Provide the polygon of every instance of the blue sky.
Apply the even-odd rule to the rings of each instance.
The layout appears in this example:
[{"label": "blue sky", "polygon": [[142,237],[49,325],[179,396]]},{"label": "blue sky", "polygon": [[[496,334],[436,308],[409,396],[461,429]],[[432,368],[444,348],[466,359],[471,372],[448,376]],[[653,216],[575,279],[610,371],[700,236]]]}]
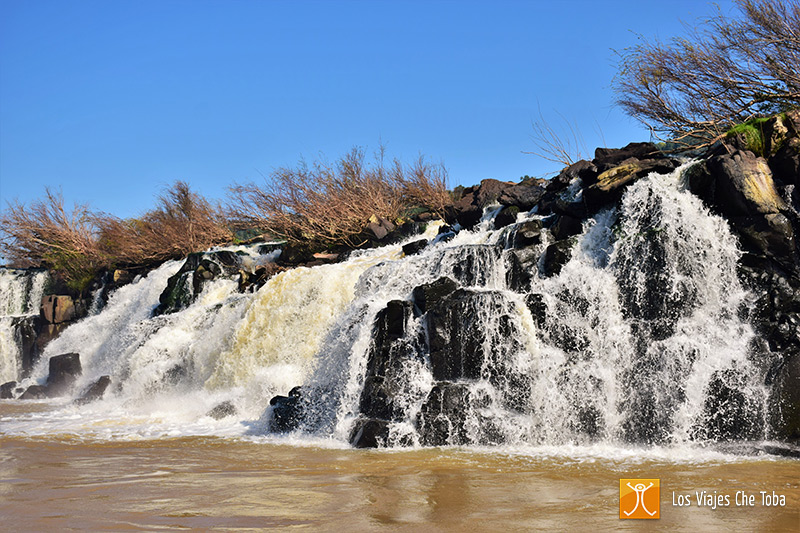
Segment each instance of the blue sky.
[{"label": "blue sky", "polygon": [[[611,82],[616,71],[614,51],[633,45],[639,37],[667,39],[684,31],[681,24],[712,13],[713,5],[702,1],[540,1],[484,2],[446,1],[181,1],[3,0],[0,4],[0,205],[15,198],[25,202],[41,197],[45,186],[60,187],[68,203],[77,202],[124,217],[137,216],[152,206],[154,195],[179,178],[206,196],[220,200],[231,183],[263,180],[274,168],[321,157],[332,160],[357,145],[373,151],[382,140],[389,154],[410,162],[421,154],[448,167],[451,185],[476,183],[487,177],[516,181],[523,175],[547,176],[559,166],[523,152],[534,149],[531,122],[541,116],[559,128],[567,121],[579,129],[590,152],[597,145],[619,146],[650,137],[645,129],[615,106]],[[719,2],[724,13],[732,13],[731,2]]]}]

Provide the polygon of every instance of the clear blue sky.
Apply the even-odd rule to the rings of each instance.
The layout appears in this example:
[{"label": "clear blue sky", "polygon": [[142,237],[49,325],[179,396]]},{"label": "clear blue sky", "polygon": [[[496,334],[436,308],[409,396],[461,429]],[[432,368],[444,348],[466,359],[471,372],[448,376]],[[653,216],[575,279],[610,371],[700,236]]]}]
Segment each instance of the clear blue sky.
[{"label": "clear blue sky", "polygon": [[[42,195],[45,186],[61,187],[68,202],[88,202],[93,208],[129,218],[151,208],[155,194],[179,178],[210,198],[223,198],[228,184],[260,179],[277,167],[325,156],[330,161],[356,145],[374,150],[382,139],[390,155],[410,161],[421,154],[448,167],[451,185],[476,183],[487,177],[516,180],[523,175],[547,175],[559,166],[521,152],[533,149],[531,121],[542,115],[558,126],[564,118],[578,126],[590,150],[604,142],[611,147],[649,138],[646,130],[615,107],[610,85],[615,72],[615,51],[634,44],[638,36],[667,38],[682,33],[681,21],[691,22],[712,12],[712,5],[702,0],[474,2],[303,1],[187,0],[94,1],[90,0],[3,0],[0,4],[0,205],[14,198],[27,202]],[[731,2],[720,2],[724,12],[731,13]]]}]

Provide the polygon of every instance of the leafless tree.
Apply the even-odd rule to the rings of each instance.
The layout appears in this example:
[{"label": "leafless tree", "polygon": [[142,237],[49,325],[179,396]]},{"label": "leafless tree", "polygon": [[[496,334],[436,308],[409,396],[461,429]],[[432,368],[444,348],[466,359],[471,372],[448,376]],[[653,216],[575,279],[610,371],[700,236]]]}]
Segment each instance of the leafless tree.
[{"label": "leafless tree", "polygon": [[796,0],[735,0],[740,16],[736,18],[727,17],[718,7],[715,15],[702,21],[683,38],[676,38],[669,42],[645,41],[620,53],[619,72],[614,83],[619,103],[628,113],[644,122],[657,137],[666,138],[685,146],[692,146],[712,141],[732,126],[757,116],[769,114],[800,106],[800,2]]}]

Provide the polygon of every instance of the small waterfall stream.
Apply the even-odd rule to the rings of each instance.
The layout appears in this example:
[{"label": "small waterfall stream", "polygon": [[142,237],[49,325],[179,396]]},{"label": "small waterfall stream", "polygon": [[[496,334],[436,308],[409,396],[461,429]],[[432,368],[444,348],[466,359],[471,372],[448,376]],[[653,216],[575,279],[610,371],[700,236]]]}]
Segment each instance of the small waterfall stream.
[{"label": "small waterfall stream", "polygon": [[0,268],[0,383],[18,379],[21,367],[22,324],[38,314],[46,283],[49,278],[48,273],[42,270],[24,270]]},{"label": "small waterfall stream", "polygon": [[[263,434],[271,417],[270,398],[301,384],[305,408],[299,430],[290,438],[322,438],[345,444],[358,421],[377,412],[389,422],[385,445],[467,444],[490,445],[672,444],[766,437],[764,376],[750,356],[754,332],[743,318],[749,296],[736,277],[738,246],[724,220],[711,214],[680,182],[685,166],[668,175],[651,175],[629,187],[618,209],[602,211],[586,223],[561,271],[548,277],[534,271],[523,288],[510,284],[509,248],[516,226],[495,230],[490,209],[475,230],[458,232],[452,239],[435,239],[439,224],[430,224],[425,237],[433,241],[417,255],[403,256],[400,244],[353,253],[345,262],[280,272],[254,293],[239,293],[233,280],[221,279],[208,283],[192,306],[172,314],[151,316],[169,277],[177,272],[181,263],[166,263],[144,278],[114,291],[102,311],[71,326],[48,347],[30,382],[45,380],[48,356],[79,351],[84,370],[76,391],[103,375],[110,375],[114,384],[104,400],[84,407],[64,407],[73,415],[16,424],[19,431],[100,431],[103,435],[144,434]],[[414,291],[446,277],[453,283],[446,308],[421,311]],[[206,413],[223,399],[235,405],[237,415],[214,421]],[[381,341],[380,325],[394,312],[403,313],[398,332]],[[365,389],[392,396],[387,407],[374,404]],[[469,363],[454,370],[439,361],[451,361],[455,351]],[[541,243],[530,248],[540,256],[553,239],[543,230]],[[390,362],[381,366],[378,351]],[[530,213],[519,220],[541,218]]]}]

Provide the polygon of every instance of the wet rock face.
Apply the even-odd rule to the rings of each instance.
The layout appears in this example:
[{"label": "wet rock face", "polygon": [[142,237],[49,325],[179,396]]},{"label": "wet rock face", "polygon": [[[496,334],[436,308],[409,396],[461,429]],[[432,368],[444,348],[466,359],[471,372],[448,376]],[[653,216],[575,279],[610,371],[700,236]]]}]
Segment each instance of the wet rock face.
[{"label": "wet rock face", "polygon": [[707,167],[713,179],[713,189],[710,200],[713,206],[726,217],[748,216],[779,213],[786,208],[786,204],[776,190],[771,171],[765,159],[758,157],[750,151],[739,151],[732,154],[714,156],[708,160]]},{"label": "wet rock face", "polygon": [[441,382],[432,388],[421,410],[418,422],[422,444],[430,446],[453,445],[463,445],[469,442],[466,429],[467,407],[470,400],[470,393],[467,385],[447,382]]},{"label": "wet rock face", "polygon": [[82,372],[79,354],[75,353],[69,353],[52,357],[49,361],[49,373],[46,384],[49,396],[59,396],[69,391]]},{"label": "wet rock face", "polygon": [[102,399],[111,382],[110,376],[104,375],[99,378],[87,388],[83,392],[80,397],[76,400],[76,404],[82,405]]},{"label": "wet rock face", "polygon": [[241,268],[241,257],[232,251],[217,251],[215,252],[197,252],[188,255],[180,270],[168,279],[168,283],[166,288],[159,297],[159,304],[153,315],[169,314],[185,309],[194,302],[197,296],[202,290],[204,283],[215,279],[221,276],[232,277],[239,275]]},{"label": "wet rock face", "polygon": [[301,396],[302,390],[300,386],[292,388],[287,396],[275,396],[269,401],[272,408],[272,416],[269,423],[269,430],[273,432],[283,433],[297,430],[303,418],[304,407]]}]

